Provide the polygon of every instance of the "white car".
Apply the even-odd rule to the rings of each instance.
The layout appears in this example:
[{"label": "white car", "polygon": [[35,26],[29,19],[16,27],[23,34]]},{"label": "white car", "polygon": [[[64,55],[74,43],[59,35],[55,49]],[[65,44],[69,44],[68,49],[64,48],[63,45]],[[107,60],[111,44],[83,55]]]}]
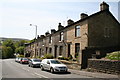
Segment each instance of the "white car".
[{"label": "white car", "polygon": [[41,67],[40,65],[42,71],[43,70],[50,70],[51,73],[58,72],[67,72],[68,70],[67,66],[59,61],[55,59],[43,59],[41,63]]},{"label": "white car", "polygon": [[15,59],[15,62],[18,62],[19,58],[17,56]]}]

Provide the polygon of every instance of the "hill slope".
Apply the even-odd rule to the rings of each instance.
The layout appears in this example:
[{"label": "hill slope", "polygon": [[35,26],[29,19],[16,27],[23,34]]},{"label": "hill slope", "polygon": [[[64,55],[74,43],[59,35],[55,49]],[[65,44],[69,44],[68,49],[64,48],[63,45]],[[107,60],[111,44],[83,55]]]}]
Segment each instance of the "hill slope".
[{"label": "hill slope", "polygon": [[28,39],[16,38],[10,38],[0,37],[0,41],[4,41],[8,39],[10,39],[14,41],[26,40],[29,41]]}]

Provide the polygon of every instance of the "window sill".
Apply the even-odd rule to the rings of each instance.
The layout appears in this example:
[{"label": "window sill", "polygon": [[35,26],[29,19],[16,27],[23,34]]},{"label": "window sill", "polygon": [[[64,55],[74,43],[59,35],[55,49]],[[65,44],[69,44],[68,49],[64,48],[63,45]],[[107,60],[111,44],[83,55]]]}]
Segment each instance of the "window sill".
[{"label": "window sill", "polygon": [[80,35],[79,37],[75,37],[75,39],[80,38],[82,37]]},{"label": "window sill", "polygon": [[58,42],[60,42],[60,43],[65,41],[63,40]]}]

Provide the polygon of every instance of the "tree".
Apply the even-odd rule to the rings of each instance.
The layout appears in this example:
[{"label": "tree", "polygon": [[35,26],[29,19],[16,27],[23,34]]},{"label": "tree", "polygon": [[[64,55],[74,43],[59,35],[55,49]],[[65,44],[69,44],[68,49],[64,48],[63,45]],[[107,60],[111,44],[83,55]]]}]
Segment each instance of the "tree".
[{"label": "tree", "polygon": [[10,47],[3,46],[2,49],[2,58],[10,58],[14,56],[13,53],[13,49]]},{"label": "tree", "polygon": [[21,46],[17,48],[16,48],[15,52],[20,54],[24,54],[24,48],[25,47]]},{"label": "tree", "polygon": [[2,45],[2,58],[10,58],[14,56],[15,49],[14,42],[12,40],[8,39],[4,41]]},{"label": "tree", "polygon": [[12,50],[14,54],[15,50],[14,42],[10,39],[8,39],[4,41],[2,45],[3,46],[10,47],[14,50]]}]

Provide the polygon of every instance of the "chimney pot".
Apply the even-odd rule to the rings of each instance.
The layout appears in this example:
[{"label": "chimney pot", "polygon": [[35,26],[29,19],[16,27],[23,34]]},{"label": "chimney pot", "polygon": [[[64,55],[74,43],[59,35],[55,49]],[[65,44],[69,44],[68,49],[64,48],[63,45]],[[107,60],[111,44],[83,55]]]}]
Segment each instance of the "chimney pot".
[{"label": "chimney pot", "polygon": [[105,10],[109,10],[109,5],[105,2],[103,1],[100,5],[100,9],[101,11]]}]

